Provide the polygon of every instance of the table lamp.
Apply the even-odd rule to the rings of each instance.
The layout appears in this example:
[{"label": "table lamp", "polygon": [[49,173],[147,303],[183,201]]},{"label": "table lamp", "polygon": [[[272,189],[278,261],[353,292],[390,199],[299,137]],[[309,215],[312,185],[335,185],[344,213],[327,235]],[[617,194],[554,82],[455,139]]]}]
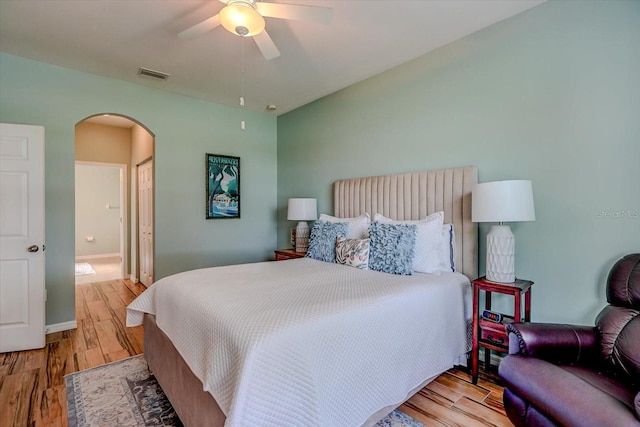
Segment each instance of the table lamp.
[{"label": "table lamp", "polygon": [[515,283],[515,238],[509,226],[502,222],[529,221],[535,221],[535,214],[531,181],[525,180],[507,180],[482,183],[478,183],[472,193],[472,222],[495,222],[499,224],[492,226],[487,236],[486,259],[486,280],[502,283]]},{"label": "table lamp", "polygon": [[299,221],[296,228],[296,243],[295,248],[296,252],[306,252],[309,244],[309,227],[306,221],[313,220],[317,220],[317,200],[314,198],[290,198],[288,201],[288,210],[287,219]]}]

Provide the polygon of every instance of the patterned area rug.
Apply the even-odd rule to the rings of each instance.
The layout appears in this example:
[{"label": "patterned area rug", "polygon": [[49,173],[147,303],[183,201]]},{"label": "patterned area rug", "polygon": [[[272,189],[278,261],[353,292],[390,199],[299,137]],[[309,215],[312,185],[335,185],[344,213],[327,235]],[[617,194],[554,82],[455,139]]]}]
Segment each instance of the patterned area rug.
[{"label": "patterned area rug", "polygon": [[[164,393],[149,370],[142,355],[65,376],[69,427],[100,426],[129,426],[133,427],[146,426],[183,426]],[[406,414],[396,410],[379,422],[375,427],[424,427],[424,425]]]}]

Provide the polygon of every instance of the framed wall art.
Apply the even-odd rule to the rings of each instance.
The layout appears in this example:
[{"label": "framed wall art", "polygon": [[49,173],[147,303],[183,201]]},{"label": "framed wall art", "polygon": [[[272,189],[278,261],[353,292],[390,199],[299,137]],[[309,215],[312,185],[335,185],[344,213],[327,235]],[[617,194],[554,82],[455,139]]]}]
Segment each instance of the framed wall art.
[{"label": "framed wall art", "polygon": [[231,156],[206,153],[206,219],[217,219],[240,218],[240,158]]}]

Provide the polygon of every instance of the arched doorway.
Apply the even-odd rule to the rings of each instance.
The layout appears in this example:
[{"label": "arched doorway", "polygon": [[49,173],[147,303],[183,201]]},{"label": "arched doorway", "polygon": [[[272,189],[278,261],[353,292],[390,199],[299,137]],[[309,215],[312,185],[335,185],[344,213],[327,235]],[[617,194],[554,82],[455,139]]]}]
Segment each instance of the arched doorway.
[{"label": "arched doorway", "polygon": [[[89,182],[81,182],[82,191],[89,195],[86,200],[79,198],[80,185],[76,174],[76,263],[87,257],[103,256],[117,262],[118,268],[108,262],[93,261],[100,268],[92,273],[93,277],[77,278],[76,283],[121,278],[141,281],[148,287],[153,280],[154,237],[153,218],[153,169],[148,167],[153,164],[155,136],[145,125],[130,117],[115,113],[102,113],[86,117],[77,123],[75,129],[75,151],[76,169],[80,166],[85,169],[95,167],[100,172],[93,175],[106,175],[106,171],[118,167],[120,171],[120,197],[118,202],[113,201],[113,191],[101,198],[102,181],[96,180],[95,185]],[[141,211],[140,205],[138,171],[144,165],[149,182],[145,182],[144,227],[140,227]],[[114,225],[98,223],[99,218],[110,218],[117,217],[118,236],[117,257],[113,258],[115,248],[113,241]]]}]

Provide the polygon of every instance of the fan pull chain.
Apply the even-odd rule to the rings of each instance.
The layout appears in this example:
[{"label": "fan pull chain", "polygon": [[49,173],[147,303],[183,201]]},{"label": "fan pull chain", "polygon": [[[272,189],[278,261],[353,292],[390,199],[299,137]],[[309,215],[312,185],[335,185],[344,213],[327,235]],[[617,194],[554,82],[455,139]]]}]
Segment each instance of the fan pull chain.
[{"label": "fan pull chain", "polygon": [[240,123],[241,130],[245,130],[246,126],[244,118],[245,114],[244,110],[245,106],[244,96],[245,74],[245,44],[244,37],[241,37],[241,84],[240,93],[241,91],[240,100],[240,105],[243,110],[242,114],[243,118]]}]

